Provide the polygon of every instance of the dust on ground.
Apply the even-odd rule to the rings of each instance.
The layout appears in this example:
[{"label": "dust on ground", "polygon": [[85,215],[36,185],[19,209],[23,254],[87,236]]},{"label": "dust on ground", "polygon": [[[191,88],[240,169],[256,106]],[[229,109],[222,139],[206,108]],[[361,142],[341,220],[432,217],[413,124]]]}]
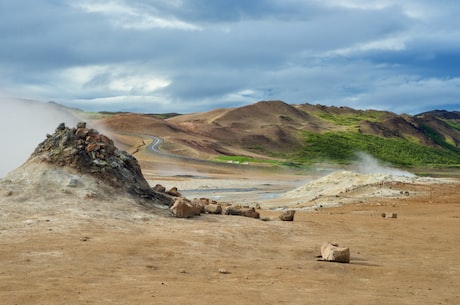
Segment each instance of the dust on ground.
[{"label": "dust on ground", "polygon": [[[367,180],[360,184],[350,178],[341,188],[341,179],[350,173],[343,173],[331,180],[339,187],[329,194],[325,191],[315,201],[306,196],[312,188],[325,187],[325,181],[308,182],[312,178],[261,171],[214,168],[210,165],[194,167],[176,160],[169,168],[177,166],[178,171],[169,175],[158,171],[155,163],[145,159],[142,166],[149,182],[191,191],[197,196],[211,197],[212,190],[227,189],[227,199],[261,203],[260,216],[271,220],[263,221],[237,216],[205,215],[192,219],[179,219],[161,216],[134,203],[128,199],[104,193],[101,197],[88,195],[98,182],[82,180],[82,189],[69,185],[72,177],[60,176],[60,182],[33,188],[23,176],[22,185],[3,180],[0,185],[0,300],[5,304],[295,304],[460,304],[458,285],[460,278],[460,265],[455,262],[459,249],[460,223],[460,198],[458,181],[384,181],[394,192],[378,194],[382,187]],[[317,261],[320,245],[327,241],[336,242],[351,249],[351,264],[342,264]],[[281,222],[276,207],[297,208],[294,222]],[[289,199],[289,192],[304,188],[302,203]],[[346,202],[326,208],[317,203],[337,202],[341,196],[349,198]],[[381,213],[397,213],[397,219],[382,218]],[[262,197],[264,193],[278,196],[267,201]],[[306,205],[315,205],[316,209],[302,210]]]}]

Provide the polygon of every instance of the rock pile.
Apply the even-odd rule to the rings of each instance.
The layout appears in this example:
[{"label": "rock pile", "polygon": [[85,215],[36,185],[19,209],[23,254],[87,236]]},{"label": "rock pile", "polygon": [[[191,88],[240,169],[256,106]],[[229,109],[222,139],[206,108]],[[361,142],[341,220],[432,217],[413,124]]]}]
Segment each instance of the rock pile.
[{"label": "rock pile", "polygon": [[62,167],[69,167],[79,172],[77,173],[90,175],[121,192],[126,192],[139,198],[149,200],[153,200],[156,204],[172,205],[173,199],[166,194],[158,192],[151,188],[142,173],[139,165],[137,161],[132,155],[120,150],[116,147],[111,139],[95,130],[87,127],[85,122],[79,122],[75,128],[66,127],[62,122],[56,129],[54,134],[50,135],[41,143],[37,147],[27,162],[45,162]]}]

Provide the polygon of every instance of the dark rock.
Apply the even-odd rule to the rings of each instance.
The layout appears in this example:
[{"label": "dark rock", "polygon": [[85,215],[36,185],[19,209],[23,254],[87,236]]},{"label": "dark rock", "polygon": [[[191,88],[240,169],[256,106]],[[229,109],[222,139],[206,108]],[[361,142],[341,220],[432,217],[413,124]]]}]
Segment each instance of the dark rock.
[{"label": "dark rock", "polygon": [[159,184],[156,184],[153,188],[154,191],[164,193],[166,192],[166,188],[163,186]]}]

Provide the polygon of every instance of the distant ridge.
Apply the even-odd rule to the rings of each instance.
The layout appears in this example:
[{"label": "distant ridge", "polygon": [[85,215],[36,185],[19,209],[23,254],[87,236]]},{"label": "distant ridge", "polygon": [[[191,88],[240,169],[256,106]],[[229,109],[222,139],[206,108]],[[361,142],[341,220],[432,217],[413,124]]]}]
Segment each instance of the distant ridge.
[{"label": "distant ridge", "polygon": [[370,110],[358,110],[348,107],[344,107],[304,104],[288,104],[279,100],[274,101],[262,101],[238,108],[216,109],[207,112],[187,114],[164,118],[153,117],[145,114],[116,114],[100,121],[117,132],[127,131],[154,135],[165,139],[164,148],[173,153],[205,159],[215,159],[220,156],[243,156],[255,161],[270,160],[280,163],[299,166],[316,162],[329,161],[342,163],[352,162],[356,151],[362,151],[382,160],[400,166],[458,166],[460,162],[460,113],[456,111],[435,110],[413,116],[405,114],[399,115],[388,111]]}]

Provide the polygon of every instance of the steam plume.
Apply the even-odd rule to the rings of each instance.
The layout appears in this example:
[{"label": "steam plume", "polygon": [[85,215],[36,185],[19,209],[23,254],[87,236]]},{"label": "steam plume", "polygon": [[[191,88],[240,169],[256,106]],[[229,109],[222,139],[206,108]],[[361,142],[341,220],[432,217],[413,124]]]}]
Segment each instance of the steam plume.
[{"label": "steam plume", "polygon": [[37,145],[45,139],[47,133],[52,133],[59,124],[64,121],[67,125],[75,125],[78,119],[55,104],[1,97],[0,95],[0,129],[2,133],[1,142],[2,146],[0,162],[0,178],[4,177],[8,172],[16,168],[26,161]]},{"label": "steam plume", "polygon": [[356,171],[363,174],[385,174],[397,176],[402,176],[411,177],[416,176],[409,172],[391,167],[391,166],[384,164],[370,155],[363,152],[356,153],[358,158],[353,165]]}]

